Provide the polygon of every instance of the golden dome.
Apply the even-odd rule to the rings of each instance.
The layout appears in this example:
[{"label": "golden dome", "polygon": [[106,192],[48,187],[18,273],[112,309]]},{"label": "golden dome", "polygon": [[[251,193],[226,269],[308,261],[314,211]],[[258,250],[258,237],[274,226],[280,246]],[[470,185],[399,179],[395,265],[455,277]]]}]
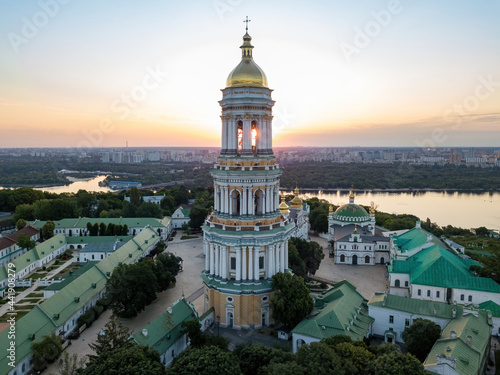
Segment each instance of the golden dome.
[{"label": "golden dome", "polygon": [[254,61],[252,57],[252,49],[254,48],[251,44],[251,38],[247,32],[243,38],[244,42],[240,48],[242,49],[242,60],[233,70],[229,75],[226,82],[226,87],[242,87],[246,86],[255,87],[268,87],[268,83],[267,78],[264,72]]},{"label": "golden dome", "polygon": [[282,196],[281,198],[281,202],[279,206],[279,208],[280,212],[284,214],[288,214],[290,212],[289,209],[288,205],[285,202],[285,196]]},{"label": "golden dome", "polygon": [[296,187],[294,191],[295,196],[291,201],[291,207],[294,208],[302,208],[303,200],[298,197],[299,191],[298,187]]}]

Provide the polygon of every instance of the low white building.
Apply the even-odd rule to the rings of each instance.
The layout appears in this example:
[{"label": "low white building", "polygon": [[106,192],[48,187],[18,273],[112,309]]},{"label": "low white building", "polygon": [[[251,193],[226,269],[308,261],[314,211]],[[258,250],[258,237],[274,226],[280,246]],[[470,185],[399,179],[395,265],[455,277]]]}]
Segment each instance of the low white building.
[{"label": "low white building", "polygon": [[190,214],[191,207],[190,205],[182,204],[176,209],[172,215],[172,225],[173,229],[181,229],[184,224],[188,224],[190,220],[189,214]]},{"label": "low white building", "polygon": [[371,235],[363,235],[357,231],[356,227],[354,232],[339,239],[334,242],[335,264],[367,265],[384,264],[390,260],[390,241],[388,237]]},{"label": "low white building", "polygon": [[[142,201],[148,203],[153,203],[159,205],[161,204],[161,200],[166,196],[164,195],[160,195],[162,196],[142,196]],[[125,195],[124,200],[130,202],[131,197],[126,196]]]}]

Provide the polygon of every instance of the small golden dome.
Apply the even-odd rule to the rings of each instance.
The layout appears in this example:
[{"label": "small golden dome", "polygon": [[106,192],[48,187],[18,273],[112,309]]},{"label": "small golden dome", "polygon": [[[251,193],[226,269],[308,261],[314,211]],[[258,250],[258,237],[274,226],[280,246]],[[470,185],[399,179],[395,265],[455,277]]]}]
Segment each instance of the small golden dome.
[{"label": "small golden dome", "polygon": [[282,196],[281,198],[281,202],[279,206],[279,208],[280,212],[284,214],[288,214],[290,212],[289,209],[289,208],[285,201],[285,196]]},{"label": "small golden dome", "polygon": [[229,75],[226,82],[226,87],[242,87],[246,86],[255,87],[268,87],[267,77],[263,71],[254,61],[252,57],[252,49],[254,48],[251,44],[251,37],[247,32],[243,38],[244,42],[241,46],[242,52],[242,60],[233,70]]},{"label": "small golden dome", "polygon": [[295,196],[291,201],[291,207],[294,208],[302,208],[303,202],[303,200],[298,197],[299,191],[298,187],[296,187],[294,191]]}]

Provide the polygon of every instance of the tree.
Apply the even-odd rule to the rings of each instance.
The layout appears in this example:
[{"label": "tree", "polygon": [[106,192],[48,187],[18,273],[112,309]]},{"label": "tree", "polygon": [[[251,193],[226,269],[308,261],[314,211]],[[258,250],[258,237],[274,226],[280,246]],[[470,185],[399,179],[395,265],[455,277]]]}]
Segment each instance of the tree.
[{"label": "tree", "polygon": [[148,217],[161,218],[163,217],[163,213],[161,209],[157,204],[150,202],[144,202],[137,208],[136,215],[138,217]]},{"label": "tree", "polygon": [[18,246],[23,249],[29,250],[35,247],[36,246],[36,242],[32,240],[30,236],[23,233],[20,233],[18,237]]},{"label": "tree", "polygon": [[273,318],[277,321],[285,324],[293,328],[313,310],[313,301],[302,277],[288,273],[276,273],[272,279],[272,287],[275,292],[274,296],[271,300]]},{"label": "tree", "polygon": [[44,337],[40,342],[33,343],[31,347],[33,356],[32,362],[35,370],[40,371],[47,367],[47,365],[54,362],[54,361],[63,351],[61,338],[54,333]]},{"label": "tree", "polygon": [[85,364],[85,358],[78,358],[78,354],[69,355],[68,351],[65,351],[62,359],[58,365],[56,375],[78,375],[80,371],[84,368]]},{"label": "tree", "polygon": [[412,325],[404,330],[402,334],[402,337],[406,345],[408,352],[414,355],[419,360],[423,362],[432,348],[434,344],[441,334],[441,327],[429,319],[418,318],[414,320]]},{"label": "tree", "polygon": [[110,301],[110,307],[118,317],[129,318],[135,316],[156,298],[156,293],[158,290],[158,283],[155,274],[147,262],[140,262],[132,265],[121,264],[116,267],[107,282],[108,297]]},{"label": "tree", "polygon": [[130,202],[133,206],[138,207],[140,206],[142,202],[142,198],[138,189],[134,187],[132,187],[129,191],[130,198]]},{"label": "tree", "polygon": [[147,346],[141,346],[130,343],[128,345],[104,352],[99,355],[96,360],[90,361],[85,369],[80,372],[80,375],[135,375],[139,374],[144,375],[165,375],[165,367],[161,360],[159,353],[154,349]]},{"label": "tree", "polygon": [[337,344],[333,349],[342,359],[342,366],[346,374],[350,374],[354,375],[358,374],[362,374],[370,362],[375,359],[375,355],[369,351],[365,344],[361,341],[359,341],[357,346],[354,342],[346,342]]},{"label": "tree", "polygon": [[487,236],[489,235],[489,231],[486,227],[482,226],[483,227],[474,228],[475,234],[479,236]]},{"label": "tree", "polygon": [[183,321],[181,324],[181,334],[187,334],[188,338],[189,338],[191,347],[195,348],[199,348],[203,346],[205,342],[203,333],[201,330],[201,324],[197,319],[193,319],[188,321]]},{"label": "tree", "polygon": [[271,354],[272,350],[259,343],[260,344],[247,344],[242,347],[238,350],[236,354],[239,359],[240,365],[243,375],[252,375],[257,374],[260,368],[269,364],[271,360]]},{"label": "tree", "polygon": [[170,215],[174,212],[176,207],[174,198],[170,195],[165,195],[160,202],[160,207],[169,215]]},{"label": "tree", "polygon": [[101,332],[98,333],[96,342],[88,345],[93,350],[96,355],[88,355],[91,360],[97,360],[102,353],[108,352],[118,348],[126,347],[130,342],[130,338],[131,334],[130,330],[119,321],[116,315],[112,315],[110,319],[106,324]]},{"label": "tree", "polygon": [[162,263],[166,271],[170,272],[174,278],[171,282],[175,282],[175,277],[178,273],[180,268],[180,264],[178,258],[174,254],[167,252],[169,253],[164,253],[160,254],[156,257],[156,261]]},{"label": "tree", "polygon": [[205,208],[197,205],[195,205],[190,211],[189,218],[190,216],[189,226],[196,229],[201,227],[201,226],[204,222],[208,214],[208,209]]},{"label": "tree", "polygon": [[308,345],[302,345],[296,353],[296,362],[303,367],[307,369],[309,374],[340,374],[344,372],[341,369],[342,366],[341,359],[329,346],[321,342],[313,342]]},{"label": "tree", "polygon": [[297,238],[292,238],[290,241],[294,244],[297,250],[300,257],[304,262],[307,274],[312,274],[313,276],[318,268],[319,268],[321,261],[324,257],[323,248],[317,243],[313,241],[307,241],[303,239]]},{"label": "tree", "polygon": [[241,373],[237,357],[232,353],[215,346],[207,346],[200,348],[191,348],[183,352],[180,356],[176,358],[171,366],[167,370],[167,374],[176,375],[189,375],[193,374],[202,375],[211,375],[215,374],[220,375],[240,375]]},{"label": "tree", "polygon": [[294,274],[300,276],[304,278],[307,276],[307,272],[305,263],[303,259],[301,258],[295,245],[290,239],[288,242],[288,250],[289,256],[288,258],[289,262],[289,266]]},{"label": "tree", "polygon": [[101,222],[99,225],[99,236],[105,236],[106,234],[106,230],[107,228],[105,223]]},{"label": "tree", "polygon": [[53,221],[49,220],[42,226],[42,236],[44,240],[46,240],[53,237],[54,236],[55,224]]},{"label": "tree", "polygon": [[293,361],[286,363],[272,362],[266,366],[260,368],[259,374],[262,375],[311,375],[311,371]]},{"label": "tree", "polygon": [[377,358],[368,364],[365,373],[372,375],[423,375],[428,374],[423,365],[416,357],[408,353],[404,354],[395,346],[389,343],[384,343],[376,348],[376,352]]},{"label": "tree", "polygon": [[25,226],[26,228],[27,222],[23,219],[21,218],[17,220],[16,224],[16,228],[18,231],[24,228]]}]

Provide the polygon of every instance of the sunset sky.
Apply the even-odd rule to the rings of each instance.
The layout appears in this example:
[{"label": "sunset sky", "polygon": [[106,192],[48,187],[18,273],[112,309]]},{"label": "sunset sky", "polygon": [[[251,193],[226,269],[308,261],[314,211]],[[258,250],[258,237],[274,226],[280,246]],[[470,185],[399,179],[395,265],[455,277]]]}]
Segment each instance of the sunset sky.
[{"label": "sunset sky", "polygon": [[500,146],[500,2],[492,0],[477,1],[395,0],[388,1],[294,0],[5,0],[0,3],[0,147],[101,147],[130,146],[220,146],[220,109],[218,102],[228,74],[240,61],[240,47],[245,29],[244,19],[248,14],[255,61],[265,71],[276,102],[274,116],[274,146]]}]

